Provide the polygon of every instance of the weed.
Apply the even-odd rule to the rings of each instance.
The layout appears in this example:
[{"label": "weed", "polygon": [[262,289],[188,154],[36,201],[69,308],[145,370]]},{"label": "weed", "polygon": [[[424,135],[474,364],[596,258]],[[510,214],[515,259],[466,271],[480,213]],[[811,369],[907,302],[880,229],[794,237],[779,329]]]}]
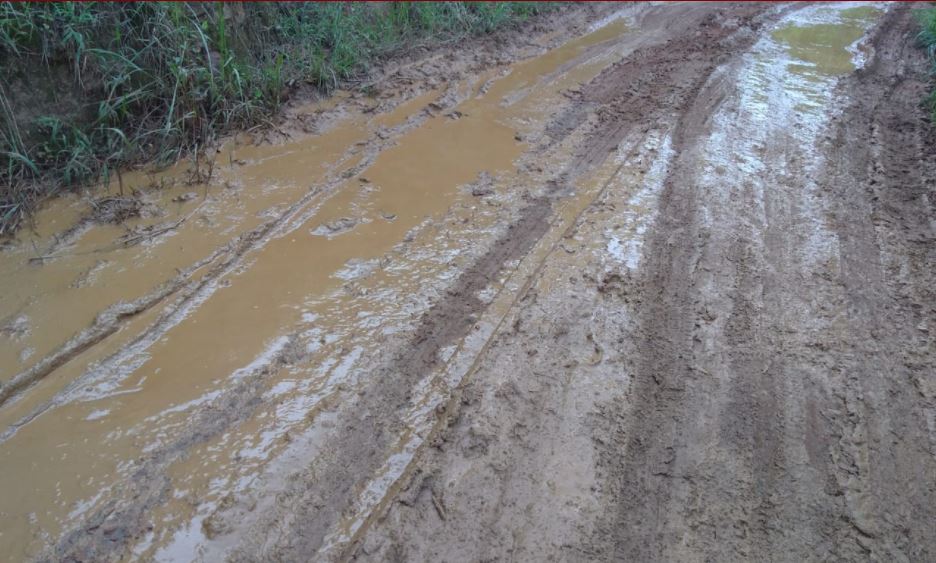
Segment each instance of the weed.
[{"label": "weed", "polygon": [[[930,7],[917,10],[917,15],[921,28],[918,37],[919,41],[926,50],[931,62],[934,72],[936,72],[936,7]],[[936,121],[936,89],[934,89],[927,98],[927,103],[931,112],[934,121]]]}]

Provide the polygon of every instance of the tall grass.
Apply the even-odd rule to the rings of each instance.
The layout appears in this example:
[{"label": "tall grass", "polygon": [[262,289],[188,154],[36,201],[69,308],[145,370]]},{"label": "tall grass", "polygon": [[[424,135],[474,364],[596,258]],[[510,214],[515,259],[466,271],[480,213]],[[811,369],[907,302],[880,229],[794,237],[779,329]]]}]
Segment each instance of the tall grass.
[{"label": "tall grass", "polygon": [[[326,92],[360,75],[374,62],[394,52],[423,43],[449,41],[485,33],[524,19],[546,8],[545,3],[504,2],[340,3],[50,3],[22,4],[2,1],[0,5],[0,168],[0,235],[11,232],[38,199],[61,189],[96,181],[122,166],[141,161],[171,161],[225,131],[255,125],[269,118],[296,87],[304,83]],[[20,109],[42,78],[65,99],[79,102],[66,112],[49,103],[47,112],[35,116]]]},{"label": "tall grass", "polygon": [[[936,73],[936,7],[931,6],[917,11],[917,15],[921,28],[917,38],[926,50],[930,60],[934,73]],[[936,121],[936,88],[928,95],[927,102],[934,121]]]}]

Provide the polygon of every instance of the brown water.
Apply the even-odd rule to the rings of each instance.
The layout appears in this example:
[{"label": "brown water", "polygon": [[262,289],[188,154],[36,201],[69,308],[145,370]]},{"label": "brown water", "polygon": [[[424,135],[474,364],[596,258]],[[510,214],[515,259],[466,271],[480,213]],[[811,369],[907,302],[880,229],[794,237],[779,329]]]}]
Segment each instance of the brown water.
[{"label": "brown water", "polygon": [[848,48],[865,34],[870,24],[880,12],[879,8],[870,5],[841,9],[829,8],[830,14],[834,14],[834,20],[829,23],[789,24],[773,32],[772,37],[786,46],[791,58],[802,60],[805,64],[794,63],[790,65],[791,70],[808,75],[834,76],[849,73],[855,69],[854,54]]},{"label": "brown water", "polygon": [[[159,174],[125,173],[123,189],[139,188],[158,215],[115,225],[81,223],[89,208],[85,198],[67,197],[50,203],[12,248],[0,253],[0,322],[9,328],[0,335],[0,381],[8,381],[42,361],[116,302],[138,299],[185,271],[182,287],[148,310],[120,322],[116,332],[75,356],[0,407],[0,461],[0,550],[14,560],[32,557],[89,514],[127,493],[130,475],[141,460],[163,460],[171,483],[170,498],[152,512],[154,531],[136,554],[186,557],[204,532],[198,524],[227,493],[247,484],[288,443],[290,431],[308,424],[322,404],[368,375],[353,367],[388,335],[413,325],[434,291],[445,285],[481,246],[473,240],[495,231],[501,206],[517,205],[524,179],[513,163],[529,147],[521,140],[563,90],[593,76],[614,59],[612,51],[594,48],[626,29],[620,19],[594,33],[511,68],[484,89],[484,77],[453,85],[463,98],[451,112],[426,111],[443,91],[428,91],[375,116],[353,108],[337,116],[324,132],[277,144],[255,145],[232,141],[218,153],[210,183],[190,182],[192,162],[184,162]],[[273,373],[265,380],[264,405],[234,420],[221,436],[185,449],[192,414],[262,368]],[[166,232],[127,248],[118,241],[130,228],[155,227]],[[494,195],[485,204],[462,187],[483,176],[491,178]],[[273,359],[297,343],[308,357],[299,367],[280,367]],[[224,246],[253,231],[242,252],[224,254]],[[309,107],[310,112],[332,109],[340,99]],[[556,73],[571,60],[580,63]]]}]

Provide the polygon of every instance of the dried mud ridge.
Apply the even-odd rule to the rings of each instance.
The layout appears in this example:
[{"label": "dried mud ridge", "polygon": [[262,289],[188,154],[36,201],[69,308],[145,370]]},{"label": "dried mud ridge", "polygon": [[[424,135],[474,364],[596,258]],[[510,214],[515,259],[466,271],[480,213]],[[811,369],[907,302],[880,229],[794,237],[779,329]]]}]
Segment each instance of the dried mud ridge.
[{"label": "dried mud ridge", "polygon": [[[630,32],[593,44],[544,80],[554,79],[606,52],[619,58],[565,96],[565,103],[527,138],[531,148],[519,161],[524,191],[490,239],[405,333],[388,337],[359,386],[339,391],[306,417],[326,421],[304,457],[257,481],[257,492],[227,497],[200,526],[208,547],[195,553],[205,560],[544,561],[820,559],[921,561],[936,559],[936,343],[936,187],[935,130],[920,103],[930,83],[925,56],[915,45],[912,9],[888,5],[863,40],[864,67],[830,82],[813,119],[761,100],[749,89],[782,82],[788,69],[760,66],[764,37],[788,18],[817,18],[814,5],[692,4],[628,7]],[[151,515],[174,496],[169,467],[262,409],[271,374],[309,360],[303,331],[296,331],[272,354],[191,415],[187,430],[144,455],[106,503],[48,548],[43,561],[125,560],[152,528]],[[451,85],[422,113],[359,144],[360,161],[334,174],[275,218],[242,235],[136,302],[117,305],[48,357],[0,387],[1,405],[121,328],[129,319],[173,299],[128,349],[159,339],[201,296],[270,238],[315,215],[317,200],[367,168],[382,150],[435,115],[447,115],[466,95]],[[415,93],[520,58],[522,40],[505,36],[453,72],[445,60],[413,61],[388,72],[390,87]],[[415,430],[409,418],[426,391],[450,369],[452,348],[469,366],[429,413],[429,430]],[[369,507],[360,501],[410,433],[421,434],[414,456]],[[0,443],[87,384],[87,373],[0,436]],[[606,6],[553,16],[575,21],[575,34],[613,8]],[[483,174],[474,189],[478,198],[492,197],[494,179]],[[481,294],[500,286],[502,312]],[[620,252],[623,238],[635,242],[635,253]],[[101,361],[116,365],[127,351]],[[489,329],[482,343],[464,344]]]}]

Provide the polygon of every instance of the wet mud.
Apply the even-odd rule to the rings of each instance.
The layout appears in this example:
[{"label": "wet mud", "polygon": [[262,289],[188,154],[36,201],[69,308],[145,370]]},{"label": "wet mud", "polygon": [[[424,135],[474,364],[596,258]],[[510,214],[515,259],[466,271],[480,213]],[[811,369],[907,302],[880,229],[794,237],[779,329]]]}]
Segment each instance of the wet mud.
[{"label": "wet mud", "polygon": [[929,85],[924,55],[914,46],[912,7],[848,2],[828,4],[605,4],[572,6],[473,44],[390,62],[373,77],[379,88],[291,106],[275,129],[239,136],[169,170],[124,172],[106,190],[50,201],[30,229],[0,250],[0,393],[0,549],[12,560],[282,561],[931,559],[936,551],[931,531],[936,462],[935,310],[932,128],[920,103]]}]

